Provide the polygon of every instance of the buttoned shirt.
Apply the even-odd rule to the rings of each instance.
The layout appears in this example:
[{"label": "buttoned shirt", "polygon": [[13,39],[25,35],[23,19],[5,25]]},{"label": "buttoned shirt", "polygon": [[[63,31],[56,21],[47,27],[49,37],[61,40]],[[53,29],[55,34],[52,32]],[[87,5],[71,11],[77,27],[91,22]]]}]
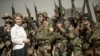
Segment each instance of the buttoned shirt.
[{"label": "buttoned shirt", "polygon": [[23,27],[16,24],[12,27],[11,32],[11,38],[13,45],[13,50],[20,49],[22,49],[24,46],[26,44],[22,41],[27,38],[26,32],[25,31]]}]

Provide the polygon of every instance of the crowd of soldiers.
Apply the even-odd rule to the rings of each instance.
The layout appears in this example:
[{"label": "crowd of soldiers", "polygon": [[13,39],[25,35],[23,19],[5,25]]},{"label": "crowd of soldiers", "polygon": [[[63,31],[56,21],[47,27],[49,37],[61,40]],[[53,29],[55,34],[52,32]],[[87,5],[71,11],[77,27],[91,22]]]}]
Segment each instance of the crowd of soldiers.
[{"label": "crowd of soldiers", "polygon": [[[31,19],[30,21],[28,17],[24,17],[23,20],[23,26],[27,33],[27,37],[30,39],[30,43],[26,44],[28,47],[28,55],[31,56],[100,56],[100,3],[96,5],[95,10],[97,21],[93,27],[92,26],[93,24],[88,20],[89,18],[88,16],[84,15],[79,16],[79,12],[77,11],[75,11],[75,15],[72,17],[67,18],[65,14],[63,14],[63,18],[62,18],[64,21],[64,25],[62,24],[60,19],[61,13],[59,12],[59,8],[55,9],[54,11],[55,13],[53,17],[51,18],[49,18],[47,13],[45,12],[39,12],[37,16],[38,18],[38,22],[31,17]],[[12,48],[12,43],[10,34],[10,30],[11,28],[14,24],[13,17],[12,18],[9,14],[5,14],[2,18],[3,19],[5,23],[4,25],[0,27],[0,56],[13,56],[14,54]]]}]

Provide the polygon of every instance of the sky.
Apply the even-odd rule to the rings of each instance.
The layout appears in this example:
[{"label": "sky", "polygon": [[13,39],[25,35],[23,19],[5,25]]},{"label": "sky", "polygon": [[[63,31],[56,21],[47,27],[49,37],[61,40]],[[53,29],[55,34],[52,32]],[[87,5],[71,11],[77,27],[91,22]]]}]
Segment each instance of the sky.
[{"label": "sky", "polygon": [[[54,14],[54,7],[55,9],[54,5],[54,1],[55,1],[58,6],[58,0],[4,0],[0,0],[0,19],[4,14],[5,13],[10,13],[8,14],[12,15],[11,12],[12,14],[11,10],[12,2],[14,7],[17,13],[18,12],[23,14],[23,16],[27,16],[27,13],[25,7],[25,3],[29,9],[31,13],[31,17],[32,15],[35,19],[34,5],[34,2],[36,4],[37,8],[37,9],[40,13],[41,10],[42,12],[45,11],[48,13],[49,17],[52,17]],[[70,8],[71,8],[71,0],[61,0],[63,7],[67,9]],[[75,7],[82,7],[83,5],[83,0],[75,0],[74,4],[75,2]],[[95,4],[100,3],[100,0],[89,0],[90,3],[94,2],[92,3],[95,5],[97,5]],[[1,18],[0,20],[0,26],[5,24],[4,23],[4,22]]]}]

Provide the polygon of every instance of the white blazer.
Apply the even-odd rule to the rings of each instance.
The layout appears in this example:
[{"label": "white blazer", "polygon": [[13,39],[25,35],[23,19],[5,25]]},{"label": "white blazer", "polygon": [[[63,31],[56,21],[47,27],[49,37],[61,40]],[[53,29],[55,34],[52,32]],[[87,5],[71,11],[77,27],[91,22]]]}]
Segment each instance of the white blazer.
[{"label": "white blazer", "polygon": [[27,38],[26,32],[25,31],[23,27],[21,26],[19,26],[16,24],[12,27],[11,32],[11,38],[13,45],[13,50],[20,49],[22,49],[24,47],[25,43],[23,43],[23,39]]}]

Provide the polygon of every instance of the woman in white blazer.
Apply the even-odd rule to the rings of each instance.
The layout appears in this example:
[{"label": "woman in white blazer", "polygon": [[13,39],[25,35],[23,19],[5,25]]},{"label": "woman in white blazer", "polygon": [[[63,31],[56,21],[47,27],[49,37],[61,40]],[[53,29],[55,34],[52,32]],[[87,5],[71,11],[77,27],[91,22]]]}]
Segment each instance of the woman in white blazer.
[{"label": "woman in white blazer", "polygon": [[22,14],[18,13],[15,13],[14,18],[15,25],[12,27],[11,32],[11,38],[13,45],[14,55],[17,56],[28,56],[27,51],[26,45],[29,41],[29,39],[27,39],[27,36],[25,31],[22,25],[22,22],[23,18]]}]

